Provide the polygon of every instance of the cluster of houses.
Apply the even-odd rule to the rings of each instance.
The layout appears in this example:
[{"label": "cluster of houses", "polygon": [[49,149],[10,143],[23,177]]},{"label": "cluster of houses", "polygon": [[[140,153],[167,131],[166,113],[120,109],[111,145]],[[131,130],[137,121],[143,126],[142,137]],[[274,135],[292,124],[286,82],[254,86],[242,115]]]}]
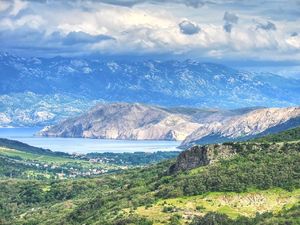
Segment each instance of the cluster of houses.
[{"label": "cluster of houses", "polygon": [[44,163],[30,162],[29,163],[28,161],[24,163],[29,166],[32,166],[47,172],[51,172],[55,174],[55,178],[58,179],[74,178],[79,177],[85,177],[103,174],[108,172],[108,170],[107,169],[99,168],[90,168],[88,169],[84,168],[80,169],[71,167],[73,166],[68,167],[64,165],[65,166],[59,166],[57,165]]},{"label": "cluster of houses", "polygon": [[73,169],[72,166],[67,172],[63,172],[63,171],[59,173],[56,173],[57,178],[59,179],[72,178],[81,177],[85,177],[97,175],[103,174],[108,172],[108,170],[104,169],[89,169],[85,171],[81,171],[77,169]]}]

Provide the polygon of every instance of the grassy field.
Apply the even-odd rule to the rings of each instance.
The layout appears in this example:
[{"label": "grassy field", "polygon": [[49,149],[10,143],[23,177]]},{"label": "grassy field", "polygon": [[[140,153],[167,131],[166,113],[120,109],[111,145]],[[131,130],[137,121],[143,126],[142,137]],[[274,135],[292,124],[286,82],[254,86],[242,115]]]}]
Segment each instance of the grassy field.
[{"label": "grassy field", "polygon": [[34,160],[44,162],[56,162],[57,164],[60,163],[66,163],[72,160],[73,161],[75,161],[71,159],[57,156],[40,155],[26,152],[24,152],[13,149],[6,148],[0,147],[0,154],[3,155],[10,157],[20,157],[24,160],[29,160],[33,161]]},{"label": "grassy field", "polygon": [[111,169],[116,169],[117,167],[118,166],[99,163],[92,163],[88,161],[74,159],[66,157],[54,156],[36,154],[20,151],[13,149],[8,148],[0,147],[0,155],[2,155],[8,157],[20,157],[22,160],[27,161],[33,161],[41,163],[50,164],[54,164],[59,166],[61,165],[68,164],[70,163],[79,165],[84,168],[92,168],[101,166],[102,168]]},{"label": "grassy field", "polygon": [[203,195],[163,200],[158,201],[157,203],[149,207],[139,207],[133,212],[154,221],[154,225],[160,225],[167,224],[171,216],[176,214],[181,216],[183,223],[189,221],[191,217],[195,215],[200,216],[212,211],[226,214],[231,218],[235,218],[241,215],[243,216],[252,217],[258,212],[262,213],[265,212],[278,212],[284,208],[290,208],[299,201],[300,193],[300,189],[290,192],[280,189],[273,189],[264,191],[257,190],[249,191],[245,193],[224,193],[220,192]]}]

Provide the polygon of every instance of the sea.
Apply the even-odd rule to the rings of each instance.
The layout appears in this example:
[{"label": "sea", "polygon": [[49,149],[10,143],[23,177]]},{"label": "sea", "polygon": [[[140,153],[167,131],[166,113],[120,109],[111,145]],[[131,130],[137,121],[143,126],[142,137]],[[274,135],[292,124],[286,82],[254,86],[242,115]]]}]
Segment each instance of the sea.
[{"label": "sea", "polygon": [[43,137],[38,136],[34,135],[42,128],[38,127],[30,128],[0,128],[0,138],[6,138],[20,141],[33,146],[52,150],[53,151],[59,151],[69,153],[71,154],[74,153],[84,154],[92,152],[101,152],[99,153],[108,152],[118,153],[131,152],[146,152],[169,151],[179,151],[178,147],[181,143],[177,141],[142,140],[122,140],[100,139],[76,138]]}]

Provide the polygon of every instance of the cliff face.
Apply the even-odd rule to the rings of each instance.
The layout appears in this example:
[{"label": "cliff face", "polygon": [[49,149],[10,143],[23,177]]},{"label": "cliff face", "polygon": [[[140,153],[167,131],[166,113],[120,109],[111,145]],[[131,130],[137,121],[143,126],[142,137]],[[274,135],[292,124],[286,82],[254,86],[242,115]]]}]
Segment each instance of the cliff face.
[{"label": "cliff face", "polygon": [[191,146],[195,144],[220,143],[225,141],[240,140],[244,140],[249,139],[253,137],[265,135],[270,133],[274,133],[294,127],[300,125],[300,107],[291,107],[287,108],[269,108],[257,109],[249,112],[245,114],[241,115],[234,116],[226,120],[202,124],[199,128],[192,133],[183,141],[182,146],[183,147]]},{"label": "cliff face", "polygon": [[236,150],[230,145],[226,145],[217,144],[213,145],[199,146],[194,146],[187,150],[181,153],[178,157],[176,163],[172,165],[169,169],[169,173],[174,173],[180,171],[184,171],[192,169],[200,166],[204,166],[219,160],[228,158],[236,154]]}]

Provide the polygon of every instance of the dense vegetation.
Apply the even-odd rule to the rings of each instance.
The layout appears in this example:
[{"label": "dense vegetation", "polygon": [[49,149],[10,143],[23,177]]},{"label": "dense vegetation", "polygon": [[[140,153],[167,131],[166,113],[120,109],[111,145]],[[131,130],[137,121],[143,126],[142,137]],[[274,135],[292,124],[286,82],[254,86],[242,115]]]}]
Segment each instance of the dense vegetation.
[{"label": "dense vegetation", "polygon": [[297,128],[290,129],[279,133],[273,134],[268,135],[263,137],[252,140],[254,142],[285,142],[296,141],[300,140],[300,127],[295,127]]},{"label": "dense vegetation", "polygon": [[[48,179],[40,180],[35,177],[22,177],[13,175],[33,170],[30,164],[19,164],[24,158],[30,159],[34,157],[33,153],[20,154],[19,150],[10,155],[0,154],[0,174],[4,176],[0,183],[0,224],[83,224],[124,225],[128,224],[147,225],[154,224],[161,219],[162,224],[189,224],[194,225],[211,224],[232,225],[277,224],[299,224],[300,212],[299,202],[300,174],[300,142],[295,141],[296,132],[291,130],[275,137],[278,143],[273,143],[274,137],[267,137],[264,141],[237,143],[227,143],[223,145],[231,145],[238,153],[229,159],[220,161],[188,171],[171,174],[167,172],[176,159],[167,160],[160,163],[139,168],[130,168],[117,173],[85,178],[79,177],[75,179]],[[262,197],[267,204],[267,199],[271,199],[280,212],[267,212],[251,217],[246,217],[241,213],[251,209],[246,209],[239,214],[239,206],[234,202],[227,202],[232,208],[222,208],[222,201],[238,198],[233,196],[241,198],[259,202]],[[137,158],[131,158],[131,155],[124,154],[119,157],[115,155],[103,154],[104,158],[113,158],[115,162],[139,164],[135,159],[140,159],[142,163],[151,161],[152,157],[159,158],[160,153],[143,160],[143,154],[136,153]],[[55,156],[58,164],[65,165],[65,160],[81,160]],[[186,204],[195,204],[187,213]],[[292,142],[282,142],[282,137],[285,137]],[[47,155],[47,161],[54,157]],[[245,202],[245,207],[249,207],[249,203]],[[85,164],[89,162],[82,160]],[[6,177],[16,177],[11,179]]]},{"label": "dense vegetation", "polygon": [[137,166],[149,164],[157,162],[168,159],[171,159],[177,157],[180,152],[179,151],[175,151],[165,152],[160,151],[156,152],[145,152],[123,153],[114,153],[110,152],[104,153],[89,153],[82,157],[88,159],[93,159],[100,162],[108,163],[112,163],[116,165],[120,165]]},{"label": "dense vegetation", "polygon": [[287,189],[300,188],[300,143],[272,144],[266,143],[262,144],[252,143],[226,143],[234,146],[238,152],[236,156],[230,160],[224,160],[202,169],[200,173],[184,173],[173,176],[166,177],[159,182],[158,191],[157,195],[161,197],[174,197],[182,195],[194,195],[201,194],[212,191],[233,191],[240,192],[245,191],[249,188],[268,189],[268,188],[279,187]]},{"label": "dense vegetation", "polygon": [[[68,224],[70,223],[81,224],[88,221],[101,221],[103,225],[108,221],[112,222],[113,217],[115,219],[116,214],[122,208],[135,207],[143,203],[154,201],[153,195],[147,184],[155,183],[155,180],[162,176],[162,172],[169,164],[163,163],[148,169],[135,169],[129,170],[123,174],[113,176],[107,175],[97,178],[70,180],[65,180],[44,182],[33,180],[29,181],[19,180],[7,180],[1,182],[0,213],[0,218],[3,218],[1,222],[10,224],[15,223],[25,224],[29,219],[31,224],[40,224],[43,220],[42,224],[51,224],[54,220],[54,224]],[[27,214],[21,218],[13,220],[14,216],[23,214]],[[147,197],[142,195],[150,192]],[[38,210],[31,211],[33,207]],[[65,210],[60,211],[61,207]],[[68,207],[64,208],[67,203]]]},{"label": "dense vegetation", "polygon": [[244,217],[242,216],[236,219],[232,219],[227,216],[228,215],[217,213],[211,212],[202,217],[195,217],[190,225],[215,225],[213,224],[220,225],[275,225],[288,224],[295,225],[300,224],[300,205],[298,204],[291,208],[292,209],[284,210],[278,214],[274,214],[270,212],[260,214],[258,213],[254,218],[250,218]]},{"label": "dense vegetation", "polygon": [[7,177],[21,178],[22,174],[27,173],[25,172],[33,169],[33,167],[23,164],[18,163],[13,159],[7,158],[9,157],[4,157],[0,155],[0,178]]},{"label": "dense vegetation", "polygon": [[[246,192],[250,189],[266,190],[272,188],[283,188],[287,190],[294,190],[300,188],[300,157],[299,153],[300,143],[273,144],[265,143],[226,143],[233,145],[237,149],[238,153],[235,157],[189,171],[178,173],[174,175],[168,175],[167,170],[175,161],[170,160],[143,168],[129,169],[119,174],[105,175],[95,178],[68,180],[50,180],[46,181],[28,180],[1,180],[0,212],[1,223],[6,224],[111,224],[117,225],[126,224],[152,224],[151,219],[146,218],[139,214],[139,206],[150,207],[160,201],[175,197],[192,196],[214,192]],[[172,207],[167,206],[162,209],[165,213],[170,215],[170,224],[180,224],[183,219]],[[206,224],[202,221],[209,221],[211,214],[188,221],[195,224]],[[291,211],[283,211],[282,220],[288,215],[298,215],[300,209],[296,207]],[[272,221],[273,216],[267,214],[257,218],[263,221]],[[251,221],[243,224],[257,224],[254,219],[243,218],[244,221]],[[232,221],[241,219],[234,219],[230,217],[223,221],[230,221],[226,224],[234,223]],[[227,216],[217,214],[214,218],[222,218]]]}]

